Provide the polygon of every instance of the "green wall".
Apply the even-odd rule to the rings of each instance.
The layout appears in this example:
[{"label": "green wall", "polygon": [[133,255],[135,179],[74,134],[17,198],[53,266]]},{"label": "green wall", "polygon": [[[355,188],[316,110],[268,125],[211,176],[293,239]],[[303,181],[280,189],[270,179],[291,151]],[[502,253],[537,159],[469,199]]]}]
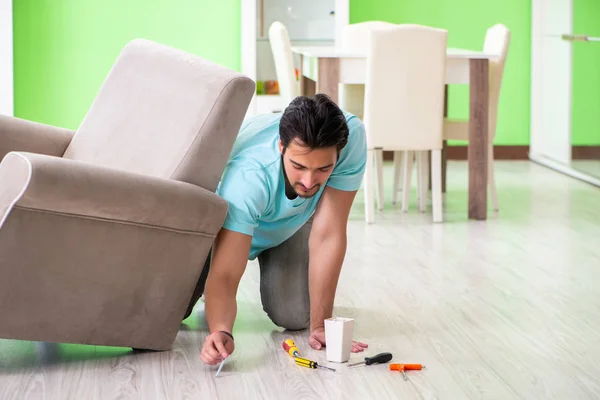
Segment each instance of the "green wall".
[{"label": "green wall", "polygon": [[[529,145],[530,85],[530,58],[531,0],[401,0],[351,0],[350,19],[352,23],[370,20],[380,20],[395,23],[414,23],[438,27],[449,30],[448,46],[472,49],[482,49],[486,30],[496,23],[504,23],[511,31],[511,42],[508,55],[499,107],[499,118],[495,143],[499,145]],[[451,85],[449,93],[449,117],[468,118],[468,85]]]},{"label": "green wall", "polygon": [[[600,145],[600,42],[573,42],[572,99],[572,136],[571,141],[573,145]],[[573,0],[573,14],[574,33],[600,37],[600,0]]]},{"label": "green wall", "polygon": [[[236,70],[240,69],[241,0],[181,0],[171,3],[164,0],[14,0],[15,58],[15,114],[20,117],[74,129],[79,125],[120,50],[131,39],[141,37],[171,45],[207,58]],[[417,23],[449,29],[449,46],[476,49],[482,48],[486,29],[499,22],[508,26],[512,34],[500,102],[498,129],[495,143],[501,145],[529,145],[531,0],[351,0],[350,18],[352,23],[370,20],[380,20],[398,23]],[[573,130],[572,141],[574,145],[600,145],[600,72],[600,43],[574,43],[573,48]],[[574,0],[574,33],[600,36],[600,0]],[[451,86],[449,113],[451,117],[468,117],[468,86]]]},{"label": "green wall", "polygon": [[157,0],[15,0],[13,13],[14,33],[15,116],[74,129],[78,127],[102,83],[123,46],[130,40],[139,37],[167,44],[201,56],[234,69],[240,70],[241,0],[179,0],[175,1]]}]

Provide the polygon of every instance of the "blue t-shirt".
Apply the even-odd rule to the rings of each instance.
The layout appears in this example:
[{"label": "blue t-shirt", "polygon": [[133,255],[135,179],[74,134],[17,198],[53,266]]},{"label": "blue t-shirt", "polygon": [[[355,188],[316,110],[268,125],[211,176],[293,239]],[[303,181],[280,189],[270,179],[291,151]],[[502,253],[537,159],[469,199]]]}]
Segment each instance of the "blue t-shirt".
[{"label": "blue t-shirt", "polygon": [[249,260],[255,259],[262,251],[277,246],[293,235],[314,213],[318,202],[326,185],[343,191],[354,191],[360,188],[365,169],[367,152],[364,125],[356,116],[345,113],[349,131],[348,142],[342,150],[339,158],[326,184],[311,198],[296,198],[290,201],[285,193],[285,182],[283,165],[278,145],[279,141],[279,123],[282,113],[260,115],[244,120],[216,192],[227,201],[229,208],[223,228],[252,236],[252,241]]}]

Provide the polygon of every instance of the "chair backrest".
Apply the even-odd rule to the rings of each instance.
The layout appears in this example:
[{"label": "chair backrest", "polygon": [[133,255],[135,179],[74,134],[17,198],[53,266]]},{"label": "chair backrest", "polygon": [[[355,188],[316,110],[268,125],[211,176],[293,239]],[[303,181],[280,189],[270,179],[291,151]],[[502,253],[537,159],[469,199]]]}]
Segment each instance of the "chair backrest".
[{"label": "chair backrest", "polygon": [[220,179],[255,89],[255,83],[248,77],[201,58],[167,46],[141,39],[136,39],[127,44],[117,59],[63,157],[130,172],[182,181],[197,185],[214,192]]},{"label": "chair backrest", "polygon": [[379,29],[398,26],[395,24],[383,21],[366,21],[358,23],[350,24],[343,26],[341,38],[341,48],[358,51],[365,51],[368,49],[369,41],[369,32],[373,29]]},{"label": "chair backrest", "polygon": [[[347,25],[343,27],[339,46],[344,50],[362,52],[366,52],[368,49],[369,32],[373,29],[384,29],[388,27],[394,27],[398,25],[381,21],[366,21]],[[339,106],[343,109],[355,115],[361,119],[364,119],[364,84],[343,84],[339,86]]]},{"label": "chair backrest", "polygon": [[374,29],[370,31],[365,94],[365,111],[364,120],[367,138],[367,145],[369,149],[380,147],[389,150],[421,150],[442,149],[444,95],[447,42],[447,30],[410,24],[384,29]]},{"label": "chair backrest", "polygon": [[274,21],[269,28],[269,40],[273,57],[279,88],[280,95],[282,100],[282,104],[284,108],[296,97],[299,95],[299,88],[296,77],[290,39],[286,28],[280,21]]},{"label": "chair backrest", "polygon": [[508,50],[510,42],[510,30],[505,26],[501,24],[496,24],[488,29],[486,33],[483,51],[486,53],[490,53],[495,55],[494,59],[490,59],[489,66],[489,131],[492,139],[495,138],[498,113],[499,100],[503,77]]}]

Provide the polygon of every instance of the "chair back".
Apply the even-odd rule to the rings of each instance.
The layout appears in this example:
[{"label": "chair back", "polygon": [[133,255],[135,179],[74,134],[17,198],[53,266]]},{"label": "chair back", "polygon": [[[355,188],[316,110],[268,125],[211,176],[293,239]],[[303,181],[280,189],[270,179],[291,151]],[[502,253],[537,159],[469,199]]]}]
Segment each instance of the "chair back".
[{"label": "chair back", "polygon": [[490,137],[493,141],[495,137],[497,124],[499,100],[508,50],[510,42],[510,30],[505,26],[501,24],[496,24],[487,30],[484,45],[484,52],[496,55],[489,62],[489,126]]},{"label": "chair back", "polygon": [[129,172],[182,181],[194,184],[214,192],[220,179],[255,89],[255,83],[248,77],[204,59],[167,46],[140,39],[128,43],[121,52],[63,157]]},{"label": "chair back", "polygon": [[287,29],[280,21],[274,21],[269,28],[269,40],[274,61],[282,104],[282,109],[285,109],[293,99],[299,95],[299,87],[296,77],[290,40]]},{"label": "chair back", "polygon": [[365,51],[368,49],[369,41],[369,35],[370,30],[398,26],[395,24],[383,21],[366,21],[364,22],[350,24],[343,27],[341,38],[341,46],[343,49],[359,51]]},{"label": "chair back", "polygon": [[406,150],[413,151],[442,149],[444,95],[447,43],[447,30],[418,25],[408,24],[384,29],[374,29],[370,31],[365,94],[365,112],[364,119],[368,149],[381,148],[393,151]]}]

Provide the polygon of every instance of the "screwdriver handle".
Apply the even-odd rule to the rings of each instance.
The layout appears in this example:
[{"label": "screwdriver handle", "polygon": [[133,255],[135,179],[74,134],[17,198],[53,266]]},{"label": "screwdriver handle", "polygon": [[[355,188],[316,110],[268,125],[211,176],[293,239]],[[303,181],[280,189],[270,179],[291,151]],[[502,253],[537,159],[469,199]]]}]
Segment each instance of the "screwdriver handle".
[{"label": "screwdriver handle", "polygon": [[393,356],[392,355],[391,353],[387,352],[383,353],[380,353],[374,356],[365,358],[365,365],[369,365],[377,363],[385,363],[391,360]]},{"label": "screwdriver handle", "polygon": [[299,350],[295,344],[292,339],[288,339],[283,342],[282,346],[283,348],[290,356],[295,357],[300,357],[300,355]]},{"label": "screwdriver handle", "polygon": [[420,364],[404,364],[392,363],[394,364],[390,364],[390,370],[402,371],[413,370],[422,370],[424,366]]},{"label": "screwdriver handle", "polygon": [[316,369],[318,366],[319,365],[315,362],[305,358],[297,357],[295,359],[295,363],[298,365],[308,368]]}]

